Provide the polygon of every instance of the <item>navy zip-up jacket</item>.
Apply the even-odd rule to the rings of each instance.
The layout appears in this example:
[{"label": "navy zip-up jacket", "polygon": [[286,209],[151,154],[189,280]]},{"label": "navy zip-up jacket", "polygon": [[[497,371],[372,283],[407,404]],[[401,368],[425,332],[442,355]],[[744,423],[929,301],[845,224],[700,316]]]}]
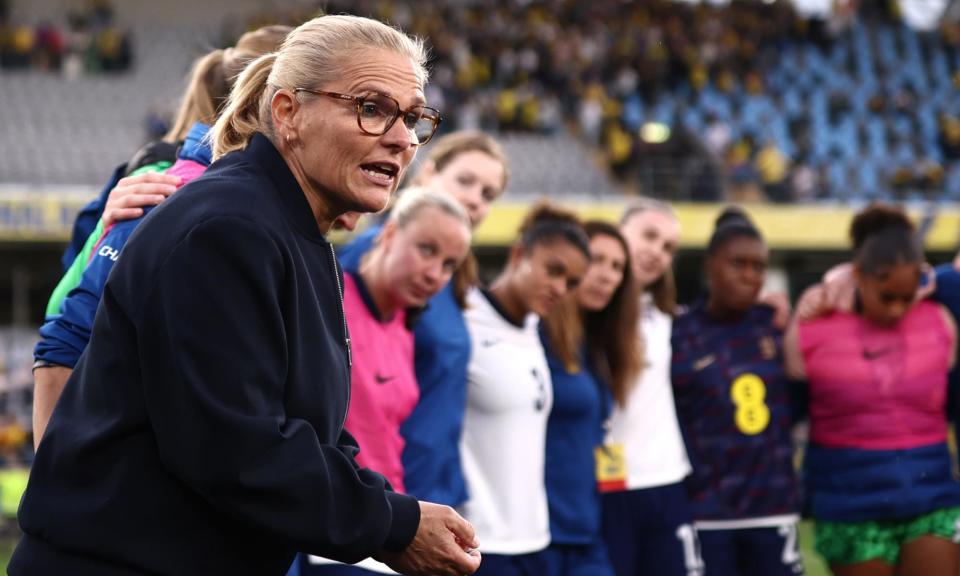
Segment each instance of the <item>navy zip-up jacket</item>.
[{"label": "navy zip-up jacket", "polygon": [[355,465],[356,443],[343,428],[349,400],[349,341],[343,316],[340,274],[333,250],[319,230],[304,195],[279,153],[265,137],[257,135],[246,151],[231,153],[152,212],[131,237],[107,281],[90,343],[58,403],[37,454],[19,516],[24,535],[9,566],[10,575],[55,574],[112,576],[139,574],[285,574],[297,550],[352,563],[383,549],[399,552],[412,540],[420,520],[416,499],[393,493],[381,475]]}]

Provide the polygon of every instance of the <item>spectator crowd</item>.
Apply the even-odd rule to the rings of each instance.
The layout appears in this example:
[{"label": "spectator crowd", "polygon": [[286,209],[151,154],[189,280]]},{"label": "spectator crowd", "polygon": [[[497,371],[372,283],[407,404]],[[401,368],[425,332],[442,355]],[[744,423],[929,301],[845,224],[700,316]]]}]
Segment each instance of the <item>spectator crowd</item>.
[{"label": "spectator crowd", "polygon": [[[960,112],[954,88],[960,45],[960,26],[945,21],[939,32],[921,34],[901,22],[894,2],[837,2],[829,19],[806,18],[789,3],[734,2],[725,6],[656,0],[651,2],[482,0],[464,5],[423,2],[399,3],[387,0],[331,1],[322,7],[328,13],[351,13],[385,20],[430,40],[433,54],[430,101],[446,112],[444,128],[550,134],[570,126],[595,148],[614,176],[646,193],[682,200],[768,200],[784,202],[822,200],[960,198]],[[310,14],[300,10],[283,13],[268,10],[247,22],[233,21],[223,30],[226,44],[244,30],[278,20],[295,22]]]},{"label": "spectator crowd", "polygon": [[14,21],[10,16],[7,4],[0,8],[0,72],[31,70],[64,74],[68,77],[76,77],[83,74],[116,73],[128,71],[133,63],[132,39],[130,33],[117,25],[113,8],[109,0],[90,0],[83,5],[67,13],[64,25],[49,20],[34,24]]}]

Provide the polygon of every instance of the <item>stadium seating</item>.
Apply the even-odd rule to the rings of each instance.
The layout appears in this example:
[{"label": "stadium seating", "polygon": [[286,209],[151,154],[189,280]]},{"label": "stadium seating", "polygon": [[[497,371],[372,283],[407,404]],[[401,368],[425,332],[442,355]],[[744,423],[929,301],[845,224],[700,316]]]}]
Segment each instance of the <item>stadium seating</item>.
[{"label": "stadium seating", "polygon": [[145,140],[144,126],[146,111],[152,106],[174,107],[192,57],[211,45],[211,30],[201,25],[177,25],[155,26],[142,24],[134,27],[136,61],[135,70],[128,75],[108,76],[84,76],[71,80],[45,73],[24,72],[0,74],[0,125],[5,126],[0,135],[0,181],[30,184],[79,184],[100,185],[109,177],[112,167],[127,160]]},{"label": "stadium seating", "polygon": [[[506,136],[513,167],[512,191],[519,194],[616,195],[618,188],[593,159],[606,153],[613,169],[631,187],[677,199],[697,199],[697,194],[660,185],[650,174],[668,174],[674,181],[687,172],[688,160],[646,156],[639,134],[645,123],[655,122],[700,139],[715,123],[729,131],[725,143],[714,152],[728,179],[786,186],[779,200],[960,200],[960,176],[941,139],[942,121],[960,118],[954,76],[960,65],[960,51],[935,32],[922,35],[889,18],[857,20],[831,38],[793,30],[817,24],[775,11],[777,33],[753,37],[744,28],[755,8],[744,2],[721,8],[660,1],[640,4],[601,1],[588,9],[566,7],[548,16],[535,3],[495,0],[490,7],[492,19],[515,13],[517,21],[536,22],[547,31],[533,35],[524,27],[505,27],[503,43],[490,43],[465,11],[414,1],[415,10],[402,10],[388,2],[332,2],[329,11],[392,15],[431,37],[435,51],[433,93],[444,109],[447,129],[470,126],[523,132]],[[123,161],[144,141],[147,110],[172,107],[192,58],[218,43],[227,27],[241,28],[246,13],[251,23],[270,18],[248,1],[232,7],[230,20],[217,14],[225,5],[215,1],[197,6],[178,0],[171,3],[123,3],[117,6],[118,18],[130,23],[136,60],[133,73],[108,77],[83,76],[72,82],[51,74],[0,73],[0,123],[0,178],[3,182],[100,184],[113,165]],[[745,66],[729,53],[707,63],[698,81],[695,61],[677,52],[675,23],[690,24],[678,37],[702,48],[704,30],[719,22],[722,33],[756,44],[756,59]],[[663,33],[662,53],[638,51],[630,61],[640,82],[623,81],[617,58],[608,57],[619,43],[595,44],[592,25],[606,21],[615,40],[640,44]],[[611,120],[620,123],[633,144],[618,160],[605,147]],[[53,0],[16,3],[20,19],[36,21],[63,3]],[[784,168],[768,175],[755,164],[763,146],[772,146],[789,160]],[[582,125],[583,104],[596,95],[603,104],[600,128]],[[580,50],[570,73],[558,74],[551,61],[565,50]],[[812,192],[799,192],[791,179],[803,167],[813,179]],[[562,111],[562,128],[536,117],[555,105]],[[594,148],[584,148],[569,136],[571,126]],[[616,23],[643,17],[645,26],[633,29]],[[631,162],[645,162],[645,179],[630,169]],[[645,68],[656,65],[669,71],[651,72]],[[559,37],[549,29],[570,31]]]},{"label": "stadium seating", "polygon": [[608,176],[592,159],[592,150],[565,131],[552,137],[523,134],[504,134],[501,140],[510,163],[511,177],[509,188],[511,196],[562,196],[568,199],[579,197],[592,198],[617,196],[618,192]]}]

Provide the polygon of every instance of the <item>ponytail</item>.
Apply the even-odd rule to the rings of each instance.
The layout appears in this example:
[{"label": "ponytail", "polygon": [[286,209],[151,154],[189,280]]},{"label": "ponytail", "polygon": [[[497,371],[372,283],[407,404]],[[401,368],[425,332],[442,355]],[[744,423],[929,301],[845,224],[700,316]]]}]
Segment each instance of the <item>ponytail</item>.
[{"label": "ponytail", "polygon": [[209,126],[214,124],[225,106],[235,81],[247,65],[259,56],[278,50],[292,28],[285,26],[274,25],[260,28],[244,34],[238,41],[235,47],[215,50],[196,60],[190,74],[190,78],[174,123],[163,139],[169,142],[176,143],[185,139],[189,131],[195,123],[200,122]]},{"label": "ponytail", "polygon": [[479,272],[479,263],[474,253],[471,250],[464,261],[454,274],[451,281],[453,289],[453,293],[458,306],[463,310],[467,309],[467,294],[471,288],[477,285],[480,281]]},{"label": "ponytail", "polygon": [[267,81],[271,73],[278,54],[274,52],[261,56],[249,64],[239,76],[227,102],[227,106],[212,129],[213,157],[217,159],[227,153],[245,148],[256,132],[272,132],[271,127],[262,125],[261,119],[268,123],[270,118],[269,110],[261,110],[269,107],[269,101],[265,97],[267,90]]},{"label": "ponytail", "polygon": [[224,50],[217,49],[196,60],[192,68],[189,83],[173,124],[163,139],[168,142],[175,143],[184,139],[195,121],[210,125],[216,120],[218,111],[230,90],[230,86],[223,69]]}]

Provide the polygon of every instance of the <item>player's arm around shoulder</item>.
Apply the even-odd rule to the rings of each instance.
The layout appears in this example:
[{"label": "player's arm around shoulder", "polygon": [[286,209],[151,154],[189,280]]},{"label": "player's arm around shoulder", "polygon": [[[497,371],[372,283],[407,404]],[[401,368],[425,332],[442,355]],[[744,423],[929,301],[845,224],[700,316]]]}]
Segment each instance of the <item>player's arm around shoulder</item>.
[{"label": "player's arm around shoulder", "polygon": [[807,375],[800,342],[800,323],[816,317],[816,314],[804,319],[804,311],[819,307],[824,297],[824,289],[822,285],[815,285],[804,292],[797,305],[796,311],[788,323],[783,338],[783,346],[784,366],[787,376],[794,380],[807,380]]},{"label": "player's arm around shoulder", "polygon": [[949,351],[950,349],[949,366],[952,370],[956,366],[957,354],[957,322],[953,315],[948,308],[941,304],[938,307],[944,322],[950,340]]}]

